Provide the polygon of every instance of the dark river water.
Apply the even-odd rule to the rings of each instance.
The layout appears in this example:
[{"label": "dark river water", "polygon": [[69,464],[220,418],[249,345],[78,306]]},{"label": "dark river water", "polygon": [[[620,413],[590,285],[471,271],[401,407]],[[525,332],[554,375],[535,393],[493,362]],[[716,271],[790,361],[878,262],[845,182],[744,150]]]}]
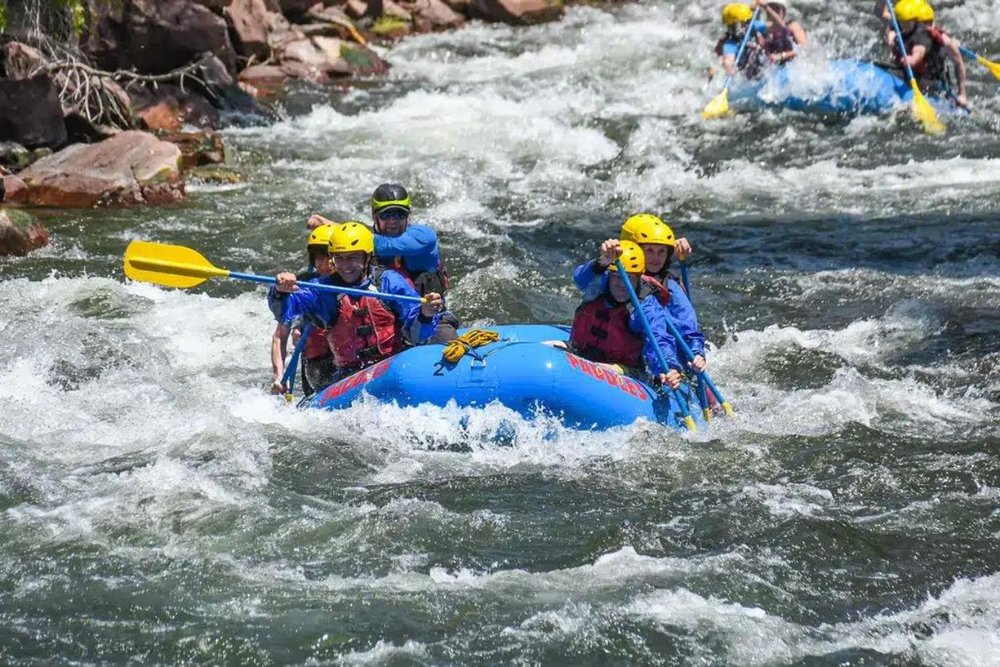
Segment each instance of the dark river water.
[{"label": "dark river water", "polygon": [[[973,117],[949,120],[945,137],[926,137],[908,116],[827,119],[770,111],[705,123],[696,114],[711,95],[704,78],[718,26],[718,6],[652,2],[606,10],[575,7],[560,24],[521,29],[476,24],[455,33],[413,38],[385,51],[393,72],[345,93],[296,87],[283,100],[286,119],[275,126],[225,130],[230,161],[247,179],[233,186],[191,185],[189,203],[170,209],[42,213],[55,243],[28,258],[0,260],[0,658],[3,664],[385,664],[1000,665],[1000,83],[970,63]],[[451,305],[469,323],[568,322],[578,301],[570,272],[633,211],[656,211],[695,246],[692,293],[711,347],[709,367],[739,414],[691,437],[649,424],[595,434],[518,422],[512,445],[491,440],[502,411],[459,412],[368,404],[340,414],[298,410],[268,395],[271,319],[260,287],[216,281],[184,293],[124,281],[120,256],[131,238],[188,244],[225,268],[266,273],[302,266],[307,215],[367,220],[367,195],[385,180],[401,180],[414,195],[416,216],[437,228],[455,285]],[[800,65],[806,77],[828,57],[877,57],[870,2],[796,2],[816,45]],[[990,0],[955,1],[939,8],[938,19],[979,51],[1000,54],[1000,18]]]}]

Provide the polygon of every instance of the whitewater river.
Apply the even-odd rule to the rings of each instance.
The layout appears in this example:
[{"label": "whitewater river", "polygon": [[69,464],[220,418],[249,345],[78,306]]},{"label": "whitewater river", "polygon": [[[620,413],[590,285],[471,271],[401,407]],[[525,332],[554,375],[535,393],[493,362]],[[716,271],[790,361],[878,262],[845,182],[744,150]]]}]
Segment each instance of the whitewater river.
[{"label": "whitewater river", "polygon": [[[0,658],[3,664],[392,664],[998,665],[1000,660],[1000,107],[997,82],[970,64],[975,117],[952,122],[945,138],[925,137],[908,117],[832,120],[770,112],[706,123],[699,119],[718,6],[657,2],[606,10],[576,7],[560,24],[521,29],[476,24],[455,33],[412,38],[386,51],[393,73],[344,93],[297,88],[284,99],[286,119],[274,126],[225,130],[230,161],[248,176],[238,186],[191,186],[189,202],[178,208],[45,214],[54,245],[27,258],[0,260]],[[460,430],[456,412],[367,405],[343,414],[299,411],[268,395],[270,317],[261,287],[217,281],[186,292],[124,282],[120,255],[133,237],[196,247],[221,267],[267,273],[302,266],[307,215],[367,220],[366,197],[385,179],[403,181],[415,197],[416,217],[437,227],[455,284],[452,306],[469,323],[568,322],[577,303],[570,272],[633,211],[656,211],[694,244],[693,296],[712,347],[709,366],[740,414],[690,438],[651,424],[590,435],[519,422],[510,446],[490,440],[502,410],[473,413]],[[869,0],[835,5],[813,0],[798,7],[829,55],[874,56]],[[1000,18],[989,0],[975,0],[940,10],[939,19],[986,53],[1000,54]]]}]

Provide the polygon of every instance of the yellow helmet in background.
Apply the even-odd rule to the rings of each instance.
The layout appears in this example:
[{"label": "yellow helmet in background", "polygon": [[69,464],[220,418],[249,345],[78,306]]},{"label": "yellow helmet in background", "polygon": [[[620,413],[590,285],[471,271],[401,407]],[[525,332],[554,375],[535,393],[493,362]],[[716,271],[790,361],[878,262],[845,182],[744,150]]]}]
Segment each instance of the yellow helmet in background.
[{"label": "yellow helmet in background", "polygon": [[894,6],[893,11],[898,21],[913,21],[920,20],[918,17],[922,14],[921,0],[898,0]]},{"label": "yellow helmet in background", "polygon": [[331,253],[343,253],[361,251],[372,255],[374,251],[374,235],[364,224],[352,221],[343,223],[335,227],[330,236],[329,247]]},{"label": "yellow helmet in background", "polygon": [[726,27],[731,27],[750,20],[753,16],[753,12],[749,5],[744,3],[731,3],[724,6],[722,10],[722,21]]},{"label": "yellow helmet in background", "polygon": [[658,217],[647,213],[630,216],[624,223],[621,229],[620,238],[625,241],[630,241],[637,244],[645,244],[666,245],[671,247],[675,246],[675,236],[671,228]]},{"label": "yellow helmet in background", "polygon": [[323,224],[313,229],[309,236],[307,244],[307,250],[312,249],[319,250],[321,247],[324,252],[329,252],[330,239],[337,225],[331,224]]},{"label": "yellow helmet in background", "polygon": [[929,23],[934,21],[935,15],[934,10],[930,3],[923,0],[920,3],[920,7],[916,19],[917,21]]},{"label": "yellow helmet in background", "polygon": [[[634,242],[624,240],[619,244],[623,254],[619,258],[627,273],[643,274],[645,270],[645,255],[642,249]],[[617,265],[613,262],[608,268],[612,271],[618,271]]]}]

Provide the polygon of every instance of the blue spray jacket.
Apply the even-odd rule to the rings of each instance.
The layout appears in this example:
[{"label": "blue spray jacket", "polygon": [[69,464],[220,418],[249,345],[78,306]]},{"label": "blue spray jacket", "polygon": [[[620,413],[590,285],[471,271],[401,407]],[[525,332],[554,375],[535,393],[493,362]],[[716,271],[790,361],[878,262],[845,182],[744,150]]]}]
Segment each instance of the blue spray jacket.
[{"label": "blue spray jacket", "polygon": [[[699,328],[696,313],[690,300],[679,283],[668,276],[666,283],[663,283],[670,293],[670,298],[665,310],[680,334],[695,354],[704,356],[705,338]],[[607,280],[607,270],[599,266],[594,259],[577,267],[574,272],[574,282],[584,294],[584,299],[589,300],[604,292]],[[659,275],[652,277],[660,279]],[[675,357],[680,352],[675,351]],[[662,326],[666,329],[665,321]]]},{"label": "blue spray jacket", "polygon": [[421,224],[409,224],[400,236],[389,236],[374,233],[374,250],[377,257],[386,262],[390,262],[396,257],[401,257],[405,268],[411,272],[436,271],[440,264],[440,254],[436,232],[429,226]]},{"label": "blue spray jacket", "polygon": [[[308,321],[323,328],[329,328],[335,323],[339,310],[339,294],[302,288],[289,294],[279,292],[273,285],[268,293],[268,304],[277,321],[286,326],[300,320]],[[426,319],[420,314],[420,304],[386,299],[385,304],[400,321],[404,340],[412,346],[424,342],[434,335],[438,324],[439,315]],[[378,286],[380,292],[416,297],[420,297],[402,275],[393,270],[386,270],[381,273]],[[372,282],[367,278],[357,284],[345,285],[335,276],[315,278],[316,283],[347,286],[358,289],[368,289]]]}]

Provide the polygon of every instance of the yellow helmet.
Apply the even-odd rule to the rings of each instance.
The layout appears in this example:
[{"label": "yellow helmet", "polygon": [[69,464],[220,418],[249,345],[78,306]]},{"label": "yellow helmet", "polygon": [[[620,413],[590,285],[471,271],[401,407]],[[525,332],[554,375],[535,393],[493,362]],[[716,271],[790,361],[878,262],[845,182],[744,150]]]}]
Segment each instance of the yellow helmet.
[{"label": "yellow helmet", "polygon": [[935,17],[934,11],[929,2],[922,0],[916,18],[917,21],[929,23],[933,22]]},{"label": "yellow helmet", "polygon": [[307,249],[322,247],[324,251],[329,251],[330,238],[337,225],[330,224],[323,224],[313,229],[309,236],[307,244]]},{"label": "yellow helmet", "polygon": [[341,253],[361,251],[371,255],[374,251],[374,237],[371,231],[361,223],[352,221],[343,223],[335,227],[330,235],[329,246],[331,253]]},{"label": "yellow helmet", "polygon": [[[642,274],[645,270],[645,255],[642,249],[636,243],[626,240],[619,242],[623,254],[619,257],[627,273],[633,273]],[[617,265],[613,263],[609,266],[609,270],[617,271]]]},{"label": "yellow helmet", "polygon": [[893,10],[898,21],[917,21],[922,12],[921,0],[898,0],[894,6]]},{"label": "yellow helmet", "polygon": [[722,20],[725,26],[730,27],[750,20],[753,16],[753,12],[749,5],[744,3],[731,3],[724,6],[722,13]]},{"label": "yellow helmet", "polygon": [[638,244],[666,245],[671,247],[675,246],[675,235],[670,227],[655,215],[644,213],[631,216],[623,224],[620,235],[621,239]]}]

